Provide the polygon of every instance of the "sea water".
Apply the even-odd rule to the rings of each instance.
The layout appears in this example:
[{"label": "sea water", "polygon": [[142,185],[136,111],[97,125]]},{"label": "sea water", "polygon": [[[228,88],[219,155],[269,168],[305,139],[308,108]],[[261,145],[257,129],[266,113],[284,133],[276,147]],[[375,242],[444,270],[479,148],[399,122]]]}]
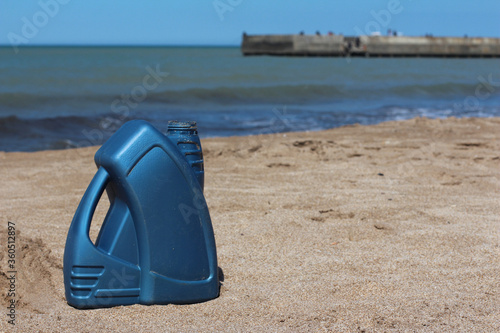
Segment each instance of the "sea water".
[{"label": "sea water", "polygon": [[357,123],[374,124],[384,121],[408,119],[419,116],[432,117],[485,117],[500,116],[500,59],[366,58],[274,57],[265,56],[243,57],[238,47],[22,47],[15,53],[11,47],[0,48],[0,151],[30,151],[100,145],[126,121],[139,118],[149,121],[161,130],[166,131],[169,120],[194,120],[204,137],[243,135],[296,131],[313,131]]}]

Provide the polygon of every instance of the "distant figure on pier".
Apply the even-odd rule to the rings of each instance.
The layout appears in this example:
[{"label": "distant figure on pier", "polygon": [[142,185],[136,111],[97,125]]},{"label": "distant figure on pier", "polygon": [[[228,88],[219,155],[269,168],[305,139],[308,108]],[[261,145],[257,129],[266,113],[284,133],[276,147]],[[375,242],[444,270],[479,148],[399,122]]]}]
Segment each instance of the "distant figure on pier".
[{"label": "distant figure on pier", "polygon": [[330,31],[329,30],[328,35],[331,36],[336,35],[332,32]]},{"label": "distant figure on pier", "polygon": [[392,30],[390,29],[388,29],[387,34],[389,36],[391,36],[392,32]]},{"label": "distant figure on pier", "polygon": [[395,29],[393,32],[393,36],[397,36],[397,32]]},{"label": "distant figure on pier", "polygon": [[316,35],[319,36],[321,35],[319,31],[316,31]]},{"label": "distant figure on pier", "polygon": [[304,35],[304,31],[300,31],[299,35]]}]

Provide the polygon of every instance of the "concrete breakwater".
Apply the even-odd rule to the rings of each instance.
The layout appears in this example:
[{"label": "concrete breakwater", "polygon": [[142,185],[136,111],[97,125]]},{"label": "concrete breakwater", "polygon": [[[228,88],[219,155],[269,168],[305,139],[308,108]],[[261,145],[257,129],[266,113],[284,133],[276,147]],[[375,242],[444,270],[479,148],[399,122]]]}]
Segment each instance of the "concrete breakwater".
[{"label": "concrete breakwater", "polygon": [[309,56],[318,56],[345,57],[350,56],[373,57],[483,57],[500,57],[500,38],[492,38],[426,37],[386,36],[364,36],[354,37],[339,35],[248,35],[244,34],[241,47],[243,55]]}]

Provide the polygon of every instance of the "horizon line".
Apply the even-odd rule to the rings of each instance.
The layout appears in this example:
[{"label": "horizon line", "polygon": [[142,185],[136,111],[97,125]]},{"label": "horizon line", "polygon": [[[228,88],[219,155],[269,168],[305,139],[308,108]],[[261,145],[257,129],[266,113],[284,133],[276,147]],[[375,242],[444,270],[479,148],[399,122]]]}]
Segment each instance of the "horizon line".
[{"label": "horizon line", "polygon": [[52,44],[49,43],[45,44],[32,44],[18,45],[4,44],[0,44],[0,48],[8,48],[12,47],[21,48],[50,47],[240,47],[240,44],[90,44]]}]

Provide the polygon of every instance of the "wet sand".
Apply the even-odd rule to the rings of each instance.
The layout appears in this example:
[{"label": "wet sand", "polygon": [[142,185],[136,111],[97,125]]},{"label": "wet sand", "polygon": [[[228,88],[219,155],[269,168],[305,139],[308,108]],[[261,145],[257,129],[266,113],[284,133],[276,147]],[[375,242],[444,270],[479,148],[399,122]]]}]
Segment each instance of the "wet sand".
[{"label": "wet sand", "polygon": [[[0,208],[2,245],[7,238],[7,221],[15,222],[17,234],[17,307],[16,328],[19,332],[174,331],[359,331],[372,332],[395,331],[463,331],[492,332],[500,330],[499,270],[500,192],[500,118],[437,119],[418,118],[406,121],[382,123],[374,126],[350,126],[319,132],[293,133],[203,140],[206,173],[205,194],[211,214],[217,244],[218,262],[224,274],[220,297],[211,301],[194,305],[132,306],[93,310],[77,310],[66,304],[64,294],[62,262],[67,231],[76,208],[96,169],[92,158],[98,147],[29,153],[0,153]],[[2,265],[0,288],[3,302],[0,331],[13,330],[7,322],[7,249],[3,244],[0,253]],[[90,236],[95,238],[107,207],[102,204],[95,214]]]}]

